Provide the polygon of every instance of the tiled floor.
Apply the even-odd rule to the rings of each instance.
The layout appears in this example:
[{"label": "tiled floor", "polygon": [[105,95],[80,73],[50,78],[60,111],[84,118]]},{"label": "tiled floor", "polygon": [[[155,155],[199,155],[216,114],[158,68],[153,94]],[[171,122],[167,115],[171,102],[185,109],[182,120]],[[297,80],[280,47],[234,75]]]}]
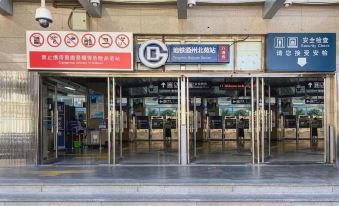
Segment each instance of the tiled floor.
[{"label": "tiled floor", "polygon": [[[123,142],[122,153],[120,153],[120,145],[117,142],[116,157],[116,164],[150,164],[154,165],[161,164],[178,164],[178,141],[167,142],[159,141],[137,141],[135,142]],[[190,160],[192,164],[250,164],[252,161],[251,141],[242,141],[244,142],[232,141],[219,141],[197,142],[196,152],[194,152],[194,146],[191,141],[190,148]],[[320,163],[324,162],[323,143],[322,139],[312,145],[309,140],[301,140],[297,142],[294,140],[285,140],[271,143],[271,152],[269,153],[268,141],[264,143],[265,151],[265,161],[268,163],[280,164],[281,163]],[[107,149],[103,148],[100,152],[99,148],[87,148],[82,150],[75,150],[67,152],[59,152],[59,161],[53,164],[60,165],[99,165],[108,163]]]}]

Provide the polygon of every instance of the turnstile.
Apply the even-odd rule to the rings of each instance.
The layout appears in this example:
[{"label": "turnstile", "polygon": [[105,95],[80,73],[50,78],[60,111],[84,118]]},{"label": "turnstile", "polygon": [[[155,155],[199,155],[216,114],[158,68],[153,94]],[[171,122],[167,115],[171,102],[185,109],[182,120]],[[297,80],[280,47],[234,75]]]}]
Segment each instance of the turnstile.
[{"label": "turnstile", "polygon": [[224,119],[224,136],[225,140],[235,140],[237,137],[237,118],[234,116],[225,116]]},{"label": "turnstile", "polygon": [[311,124],[310,125],[311,121],[310,116],[306,115],[300,115],[298,116],[297,133],[297,140],[302,140],[309,139],[311,134],[310,128]]},{"label": "turnstile", "polygon": [[166,116],[165,119],[165,121],[170,121],[171,125],[171,139],[173,140],[177,140],[178,138],[177,122],[177,118],[173,116]]},{"label": "turnstile", "polygon": [[222,116],[209,116],[209,139],[212,140],[222,140],[223,135],[223,131]]},{"label": "turnstile", "polygon": [[151,124],[150,139],[153,140],[164,140],[164,118],[161,116],[151,116]]},{"label": "turnstile", "polygon": [[135,139],[138,140],[149,140],[150,135],[149,130],[149,125],[150,127],[149,121],[149,117],[147,116],[136,116],[136,135]]}]

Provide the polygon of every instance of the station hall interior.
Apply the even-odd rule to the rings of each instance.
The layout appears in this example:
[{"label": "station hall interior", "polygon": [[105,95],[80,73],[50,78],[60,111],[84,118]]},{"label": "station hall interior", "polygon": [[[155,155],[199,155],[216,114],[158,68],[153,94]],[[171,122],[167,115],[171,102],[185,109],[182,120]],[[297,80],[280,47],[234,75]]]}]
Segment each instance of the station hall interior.
[{"label": "station hall interior", "polygon": [[193,77],[188,79],[187,119],[182,120],[179,114],[181,109],[180,88],[177,77],[117,77],[113,78],[42,76],[40,86],[40,108],[41,118],[39,164],[72,165],[103,165],[114,161],[115,164],[159,164],[174,165],[180,163],[180,123],[184,121],[189,125],[187,129],[187,154],[190,164],[250,164],[258,160],[270,164],[297,163],[324,163],[324,77],[255,78],[235,77]]}]

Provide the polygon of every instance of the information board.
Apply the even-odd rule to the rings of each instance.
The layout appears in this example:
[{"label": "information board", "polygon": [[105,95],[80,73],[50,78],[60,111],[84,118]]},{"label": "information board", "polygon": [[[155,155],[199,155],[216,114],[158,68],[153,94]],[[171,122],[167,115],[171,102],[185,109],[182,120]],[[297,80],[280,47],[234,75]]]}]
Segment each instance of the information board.
[{"label": "information board", "polygon": [[266,59],[267,71],[274,72],[334,72],[336,69],[336,33],[269,33],[267,36]]}]

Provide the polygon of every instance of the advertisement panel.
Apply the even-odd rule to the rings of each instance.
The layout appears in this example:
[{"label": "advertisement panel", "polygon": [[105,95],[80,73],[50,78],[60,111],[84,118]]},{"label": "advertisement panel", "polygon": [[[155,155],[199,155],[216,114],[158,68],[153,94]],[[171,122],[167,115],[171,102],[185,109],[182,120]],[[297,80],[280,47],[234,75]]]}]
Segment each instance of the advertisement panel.
[{"label": "advertisement panel", "polygon": [[30,70],[75,70],[79,71],[98,70],[133,71],[133,37],[132,33],[110,32],[78,32],[56,31],[26,31],[26,38],[27,60],[27,68]]}]

